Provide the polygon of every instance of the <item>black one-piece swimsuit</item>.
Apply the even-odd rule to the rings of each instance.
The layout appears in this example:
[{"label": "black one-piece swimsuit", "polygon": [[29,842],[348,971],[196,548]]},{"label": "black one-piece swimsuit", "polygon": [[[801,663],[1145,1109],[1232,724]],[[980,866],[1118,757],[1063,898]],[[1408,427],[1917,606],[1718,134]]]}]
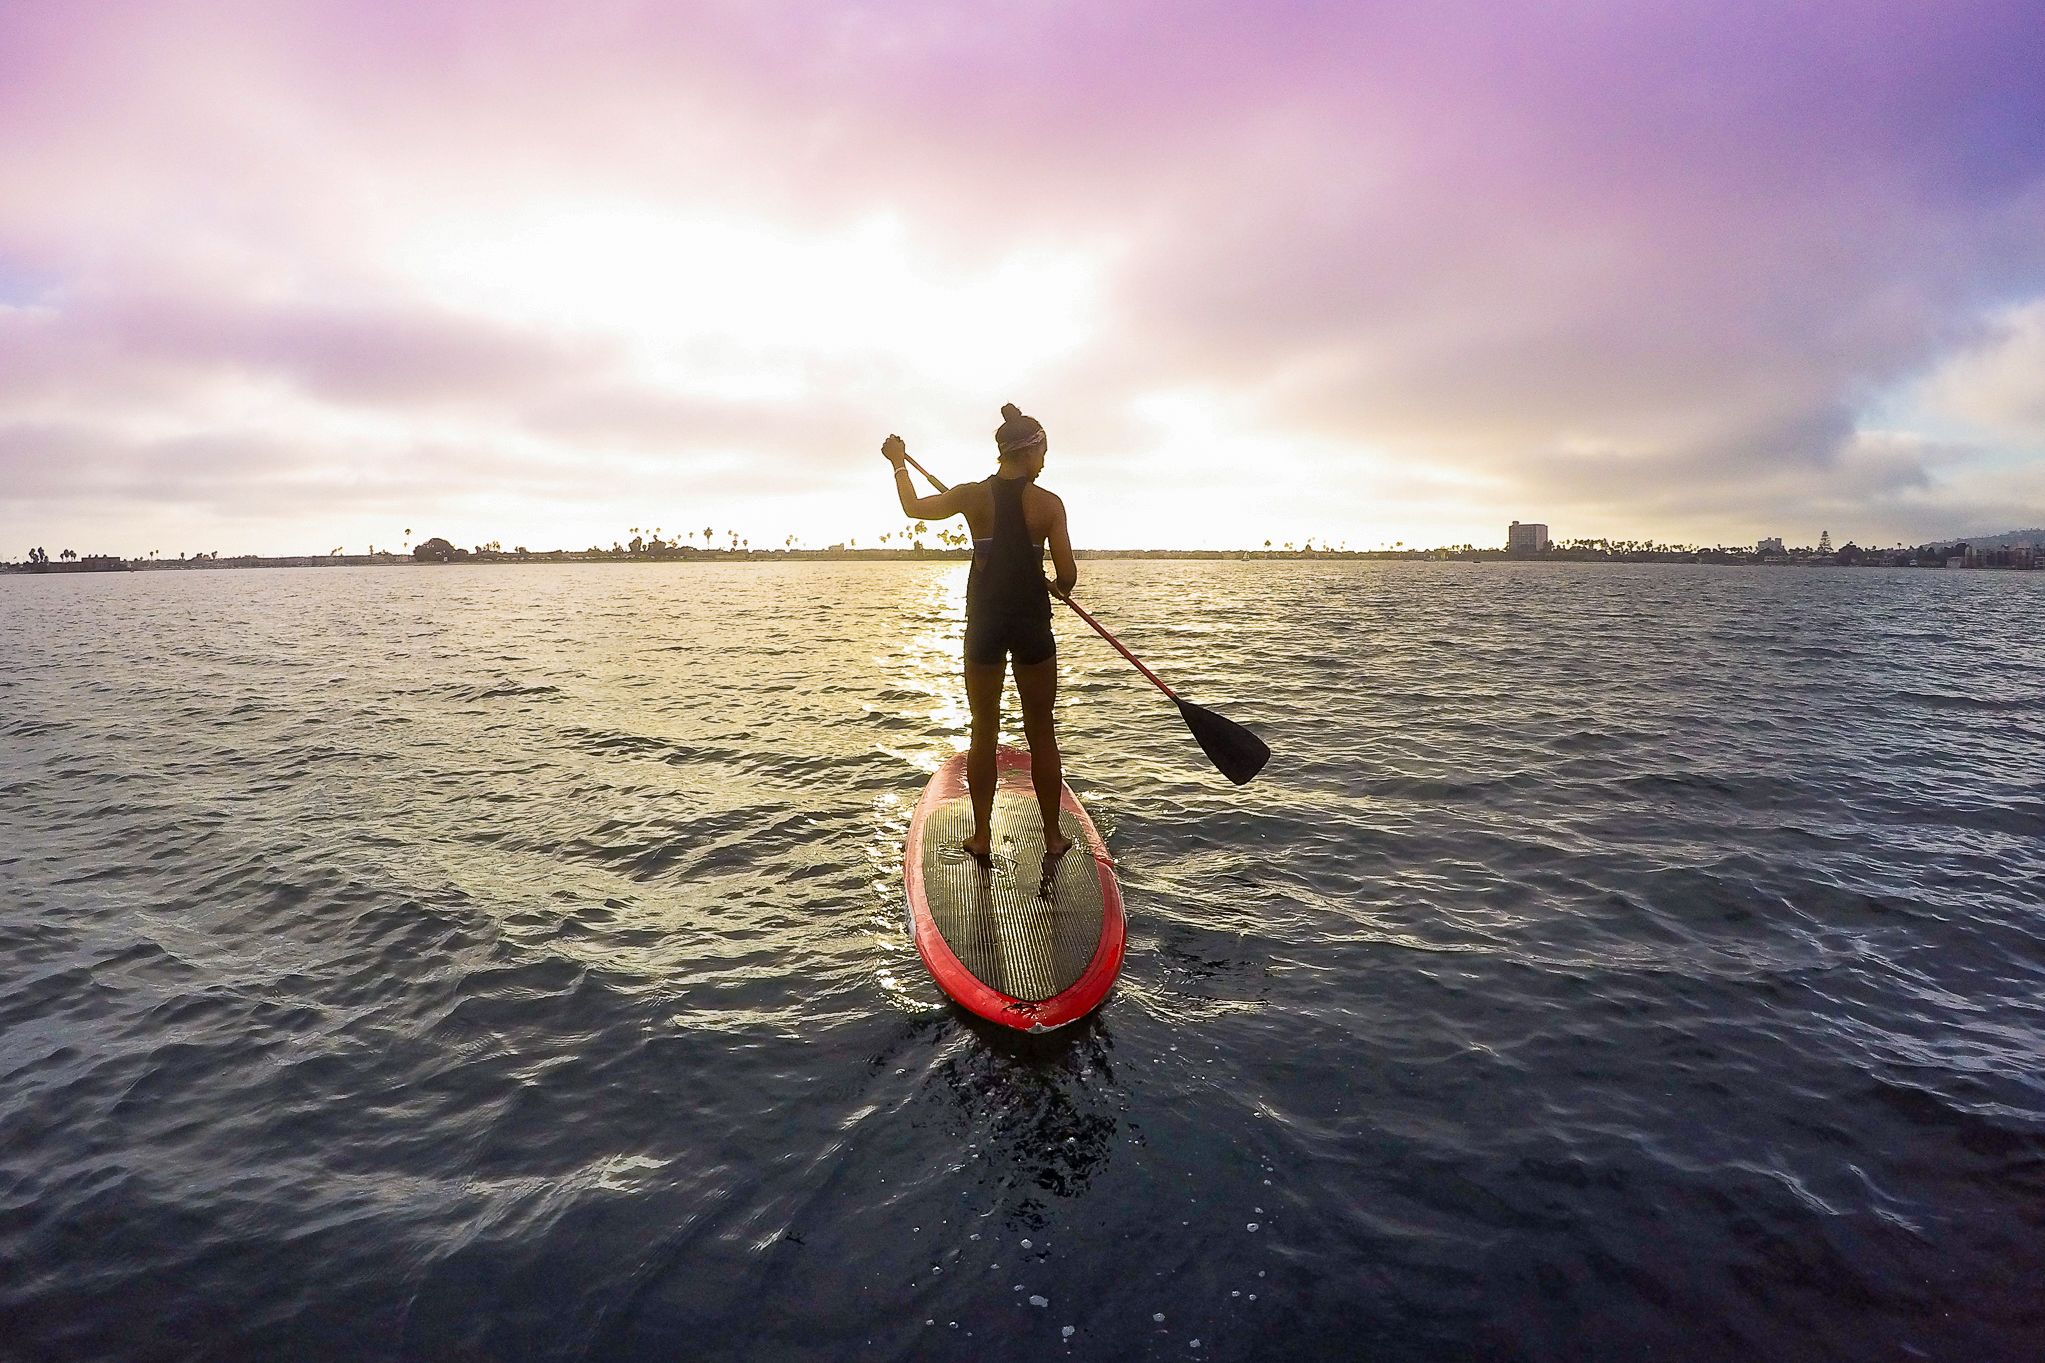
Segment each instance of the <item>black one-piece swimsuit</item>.
[{"label": "black one-piece swimsuit", "polygon": [[995,475],[985,480],[994,501],[995,521],[992,537],[975,541],[968,583],[964,657],[968,663],[998,665],[1011,656],[1017,664],[1040,663],[1055,655],[1049,594],[1043,575],[1041,549],[1031,541],[1022,500],[1029,480]]}]

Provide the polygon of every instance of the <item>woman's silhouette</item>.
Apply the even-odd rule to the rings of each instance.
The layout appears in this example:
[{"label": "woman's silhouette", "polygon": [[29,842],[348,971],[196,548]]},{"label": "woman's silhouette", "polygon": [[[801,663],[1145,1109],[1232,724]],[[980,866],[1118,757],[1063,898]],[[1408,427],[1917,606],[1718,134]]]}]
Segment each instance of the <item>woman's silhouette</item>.
[{"label": "woman's silhouette", "polygon": [[[919,498],[906,473],[907,448],[899,436],[889,435],[881,450],[892,466],[903,513],[930,521],[963,514],[973,537],[964,644],[964,671],[973,727],[967,768],[975,825],[963,848],[984,863],[990,855],[990,831],[1004,666],[1012,665],[1022,710],[1047,859],[1061,855],[1070,845],[1058,822],[1062,771],[1053,718],[1057,681],[1056,647],[1050,624],[1050,593],[1070,594],[1077,577],[1062,499],[1034,484],[1045,463],[1048,439],[1040,423],[1007,403],[995,434],[999,463],[994,475]],[[1048,542],[1057,577],[1054,583],[1043,578],[1042,556]]]}]

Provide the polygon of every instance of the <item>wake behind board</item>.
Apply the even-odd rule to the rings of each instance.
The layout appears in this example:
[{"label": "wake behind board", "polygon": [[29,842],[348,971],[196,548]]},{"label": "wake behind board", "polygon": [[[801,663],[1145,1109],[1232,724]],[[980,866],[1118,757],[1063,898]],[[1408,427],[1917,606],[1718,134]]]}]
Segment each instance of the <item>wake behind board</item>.
[{"label": "wake behind board", "polygon": [[965,753],[954,754],[932,777],[912,813],[905,852],[904,872],[912,937],[927,968],[946,995],[979,1016],[1024,1031],[1047,1031],[1084,1017],[1103,1001],[1118,976],[1127,936],[1121,897],[1103,841],[1069,786],[1061,788],[1061,830],[1074,844],[1043,878],[1043,831],[1026,752],[1003,746],[997,752],[997,790],[992,811],[992,867],[984,867],[959,846],[973,832]]}]

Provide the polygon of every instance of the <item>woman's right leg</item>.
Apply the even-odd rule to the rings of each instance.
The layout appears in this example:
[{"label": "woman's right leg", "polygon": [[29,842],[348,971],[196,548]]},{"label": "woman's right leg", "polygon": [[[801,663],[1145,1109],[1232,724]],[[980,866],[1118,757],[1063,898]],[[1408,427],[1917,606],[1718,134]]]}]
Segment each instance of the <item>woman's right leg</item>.
[{"label": "woman's right leg", "polygon": [[1053,720],[1057,683],[1056,654],[1038,663],[1015,663],[1013,667],[1031,756],[1032,777],[1043,823],[1046,857],[1060,856],[1070,845],[1062,831],[1059,816],[1062,788],[1062,763]]}]

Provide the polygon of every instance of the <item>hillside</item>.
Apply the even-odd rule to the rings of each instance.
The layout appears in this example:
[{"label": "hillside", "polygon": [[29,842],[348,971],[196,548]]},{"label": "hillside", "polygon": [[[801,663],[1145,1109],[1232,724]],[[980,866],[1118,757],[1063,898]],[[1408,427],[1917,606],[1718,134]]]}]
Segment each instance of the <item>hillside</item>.
[{"label": "hillside", "polygon": [[2009,548],[2026,545],[2045,546],[2045,528],[2026,529],[2005,531],[1998,534],[1973,536],[1956,536],[1947,542],[1963,542],[1973,548],[1984,550]]}]

